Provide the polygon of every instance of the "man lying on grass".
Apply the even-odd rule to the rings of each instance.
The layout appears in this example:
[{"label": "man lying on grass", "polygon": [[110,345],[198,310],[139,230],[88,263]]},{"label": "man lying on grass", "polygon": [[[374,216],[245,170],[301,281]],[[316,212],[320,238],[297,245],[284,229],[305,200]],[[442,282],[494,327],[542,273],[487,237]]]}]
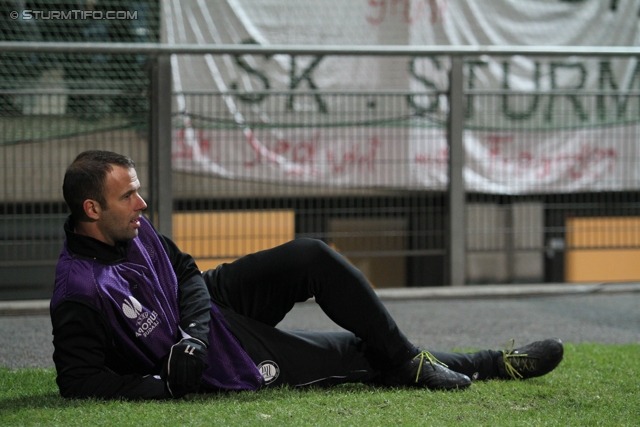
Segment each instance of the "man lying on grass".
[{"label": "man lying on grass", "polygon": [[[188,393],[227,390],[254,390],[282,385],[299,386],[365,382],[394,387],[419,387],[437,390],[469,388],[472,380],[529,378],[547,374],[561,362],[564,348],[560,340],[546,339],[515,350],[494,351],[485,350],[470,354],[429,351],[415,347],[400,330],[361,272],[321,241],[300,238],[272,249],[252,254],[202,273],[191,256],[181,251],[170,239],[158,233],[142,214],[147,205],[138,192],[140,184],[131,158],[102,150],[80,153],[66,171],[62,192],[71,212],[64,226],[66,240],[59,259],[51,308],[55,365],[60,392],[63,397],[81,397],[141,399],[180,398]],[[295,305],[312,297],[335,323],[350,332],[327,333],[283,331],[275,327]]]}]

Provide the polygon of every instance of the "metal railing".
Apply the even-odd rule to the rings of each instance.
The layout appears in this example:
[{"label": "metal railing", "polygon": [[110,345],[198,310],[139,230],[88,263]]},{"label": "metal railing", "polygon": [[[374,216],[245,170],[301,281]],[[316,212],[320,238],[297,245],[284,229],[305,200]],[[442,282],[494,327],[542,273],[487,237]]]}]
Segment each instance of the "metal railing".
[{"label": "metal railing", "polygon": [[[149,84],[143,94],[124,88],[90,89],[4,89],[0,95],[83,96],[108,99],[119,97],[149,100],[142,126],[134,127],[113,120],[85,126],[89,129],[129,129],[111,141],[74,136],[42,135],[9,141],[12,128],[21,125],[14,116],[11,126],[1,116],[4,162],[0,244],[4,253],[0,267],[11,272],[4,276],[11,282],[28,268],[43,268],[33,280],[54,280],[49,276],[55,261],[53,248],[40,255],[33,254],[33,240],[53,247],[61,243],[61,230],[36,232],[32,222],[43,224],[63,218],[66,210],[56,187],[49,187],[38,180],[56,183],[62,178],[40,172],[48,167],[59,174],[80,149],[103,147],[126,152],[137,160],[141,173],[149,176],[143,188],[149,201],[149,214],[160,231],[192,247],[204,261],[218,261],[242,254],[202,248],[217,236],[176,235],[177,214],[212,212],[291,212],[292,218],[269,220],[267,228],[282,221],[293,224],[287,237],[318,237],[333,244],[358,265],[384,280],[377,268],[403,270],[392,278],[402,285],[483,283],[487,281],[518,282],[518,265],[533,261],[541,266],[533,276],[536,281],[562,281],[563,275],[552,271],[565,268],[563,259],[557,258],[569,249],[640,248],[640,239],[600,237],[601,243],[587,243],[589,233],[567,238],[567,218],[572,218],[573,227],[600,227],[605,229],[620,227],[635,236],[635,222],[631,219],[626,223],[604,222],[580,223],[580,218],[632,218],[638,215],[640,207],[637,189],[579,193],[523,194],[493,194],[470,191],[464,181],[465,158],[464,141],[470,98],[504,100],[503,96],[546,96],[546,91],[519,93],[507,90],[481,90],[465,88],[465,59],[490,56],[634,58],[640,55],[640,48],[614,47],[410,46],[298,46],[198,45],[0,42],[0,52],[144,55]],[[448,101],[445,122],[438,125],[446,134],[448,149],[446,157],[424,161],[446,163],[447,182],[442,189],[355,188],[350,191],[335,186],[295,187],[257,183],[247,179],[211,178],[187,172],[166,173],[173,170],[172,142],[178,126],[175,97],[207,97],[208,102],[220,102],[224,97],[241,95],[236,91],[195,94],[174,91],[171,55],[277,55],[299,56],[448,57],[450,61],[448,89],[441,93]],[[473,269],[498,253],[501,257],[498,263],[506,273],[497,278],[474,273]],[[608,95],[620,95],[619,91],[574,92],[564,90],[555,94],[571,100]],[[337,96],[379,96],[377,103],[395,105],[392,98],[405,99],[408,93],[333,94]],[[184,216],[184,221],[218,221],[211,233],[230,227],[227,217]],[[295,90],[288,95],[318,97],[319,91]],[[220,131],[215,135],[236,139],[236,131]],[[425,125],[405,122],[394,126],[411,128]],[[629,89],[621,95],[637,99],[637,93]],[[417,91],[414,96],[429,96],[435,92]],[[189,119],[197,120],[198,111],[189,111]],[[269,94],[286,98],[287,92]],[[433,284],[427,277],[437,276]],[[278,241],[266,239],[266,245]],[[247,228],[244,222],[236,227]]]}]

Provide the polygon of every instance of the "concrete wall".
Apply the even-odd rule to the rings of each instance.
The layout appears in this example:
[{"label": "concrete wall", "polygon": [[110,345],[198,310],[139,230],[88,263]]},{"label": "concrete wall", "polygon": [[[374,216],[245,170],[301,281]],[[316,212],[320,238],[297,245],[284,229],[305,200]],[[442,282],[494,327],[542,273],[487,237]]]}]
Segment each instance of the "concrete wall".
[{"label": "concrete wall", "polygon": [[468,250],[466,275],[468,283],[534,282],[542,282],[544,277],[544,260],[543,256],[544,238],[544,207],[542,203],[516,203],[509,205],[487,204],[468,204],[467,209],[467,246]]}]

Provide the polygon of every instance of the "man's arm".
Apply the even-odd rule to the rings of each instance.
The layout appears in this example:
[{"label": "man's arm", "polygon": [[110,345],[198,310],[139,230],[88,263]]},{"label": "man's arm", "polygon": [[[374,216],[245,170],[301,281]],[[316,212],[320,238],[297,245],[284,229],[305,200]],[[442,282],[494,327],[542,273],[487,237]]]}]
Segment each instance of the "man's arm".
[{"label": "man's arm", "polygon": [[158,234],[169,258],[178,281],[178,300],[180,311],[180,319],[179,324],[183,339],[173,346],[168,356],[166,368],[162,373],[167,382],[167,386],[172,396],[177,398],[198,390],[203,373],[206,367],[206,356],[209,343],[209,327],[211,312],[211,305],[210,296],[201,273],[192,256],[181,251],[173,241],[166,237]]},{"label": "man's arm", "polygon": [[59,304],[51,313],[54,350],[53,358],[58,375],[56,380],[62,396],[69,398],[87,398],[91,397],[107,399],[163,399],[171,397],[163,380],[150,375],[134,373],[126,375],[118,375],[107,368],[106,361],[110,351],[110,333],[107,322],[97,310],[80,302],[66,301]]},{"label": "man's arm", "polygon": [[180,327],[187,335],[196,338],[209,346],[209,325],[211,313],[210,296],[201,273],[192,256],[181,251],[173,241],[165,236],[158,234],[170,260],[178,280],[178,292],[180,312]]}]

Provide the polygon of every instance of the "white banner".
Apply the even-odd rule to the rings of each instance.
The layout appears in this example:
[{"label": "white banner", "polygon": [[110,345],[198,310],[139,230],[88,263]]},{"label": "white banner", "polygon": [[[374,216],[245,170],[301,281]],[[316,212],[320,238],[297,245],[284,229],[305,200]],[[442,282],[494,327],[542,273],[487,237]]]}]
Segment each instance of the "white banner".
[{"label": "white banner", "polygon": [[[201,173],[212,173],[222,177],[295,184],[444,190],[448,182],[448,154],[444,131],[435,129],[412,140],[397,129],[376,129],[351,127],[337,134],[330,129],[289,129],[279,132],[278,137],[263,130],[249,133],[209,130],[182,129],[174,131],[174,168]],[[465,179],[468,191],[503,194],[524,194],[589,190],[593,191],[637,189],[640,178],[638,146],[623,141],[637,141],[640,135],[638,125],[605,129],[571,130],[533,133],[517,132],[467,131],[464,135],[466,157]]]},{"label": "white banner", "polygon": [[[255,95],[222,97],[206,104],[200,97],[178,94],[174,109],[180,113],[174,127],[174,167],[179,170],[214,174],[229,178],[312,185],[434,189],[446,189],[448,160],[444,125],[448,108],[446,96],[435,94],[448,88],[448,57],[405,58],[359,57],[219,56],[173,56],[174,91],[238,90]],[[638,189],[640,101],[624,92],[640,89],[640,67],[636,59],[608,58],[479,57],[465,59],[466,111],[464,139],[466,159],[465,176],[468,191],[508,194]],[[638,46],[640,4],[632,0],[499,0],[229,0],[163,1],[167,42],[176,43],[227,43],[357,45],[491,45]],[[523,91],[529,95],[487,95],[475,89]],[[360,91],[358,96],[331,96],[331,92]],[[385,97],[379,94],[392,92],[420,94]],[[293,91],[294,97],[277,96],[278,91]],[[320,91],[317,96],[302,95],[310,89]]]}]

